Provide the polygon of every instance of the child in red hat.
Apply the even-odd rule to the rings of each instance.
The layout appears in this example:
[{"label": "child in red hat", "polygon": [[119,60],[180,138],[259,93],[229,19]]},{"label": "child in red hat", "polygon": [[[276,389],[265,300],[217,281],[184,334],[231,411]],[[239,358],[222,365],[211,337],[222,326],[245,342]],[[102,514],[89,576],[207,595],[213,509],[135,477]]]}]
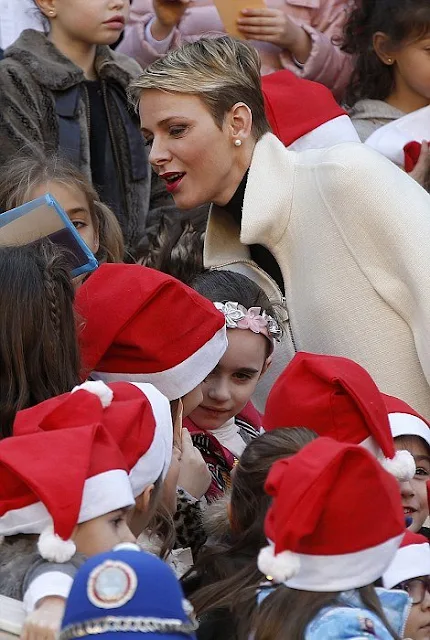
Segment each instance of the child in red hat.
[{"label": "child in red hat", "polygon": [[[270,582],[259,594],[260,604],[254,629],[254,639],[280,638],[316,640],[377,637],[381,640],[391,640],[401,634],[401,629],[391,630],[383,610],[385,592],[379,593],[380,605],[373,584],[389,566],[401,542],[404,532],[404,521],[397,483],[364,447],[338,442],[330,438],[321,437],[310,443],[294,456],[274,463],[264,487],[272,499],[265,521],[265,531],[269,544],[260,552],[258,562],[260,570]],[[409,609],[408,594],[388,592],[387,598],[391,605],[396,598],[396,610],[402,620]]]},{"label": "child in red hat", "polygon": [[404,450],[396,452],[383,396],[371,377],[365,369],[350,359],[341,357],[299,352],[285,369],[274,385],[269,395],[263,420],[263,427],[267,430],[280,427],[305,426],[312,429],[321,436],[328,436],[342,442],[361,445],[373,453],[388,471],[401,481],[412,479],[415,473],[415,463],[411,454]]}]

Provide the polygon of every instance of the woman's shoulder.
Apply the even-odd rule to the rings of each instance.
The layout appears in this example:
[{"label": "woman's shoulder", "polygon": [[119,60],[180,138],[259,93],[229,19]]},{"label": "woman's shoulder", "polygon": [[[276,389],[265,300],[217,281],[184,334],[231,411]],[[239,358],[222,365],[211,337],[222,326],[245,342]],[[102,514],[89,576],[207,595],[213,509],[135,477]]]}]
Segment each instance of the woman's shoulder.
[{"label": "woman's shoulder", "polygon": [[319,613],[308,626],[306,631],[305,640],[346,640],[350,639],[359,640],[363,640],[374,637],[380,640],[392,640],[392,636],[386,627],[376,614],[367,609],[345,606],[339,606],[323,609]]}]

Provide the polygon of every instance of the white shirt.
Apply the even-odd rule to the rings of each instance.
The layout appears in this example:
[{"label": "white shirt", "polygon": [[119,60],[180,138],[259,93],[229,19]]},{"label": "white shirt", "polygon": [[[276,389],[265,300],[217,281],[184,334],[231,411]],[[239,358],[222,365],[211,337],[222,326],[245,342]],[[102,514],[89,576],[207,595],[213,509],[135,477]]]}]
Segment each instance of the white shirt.
[{"label": "white shirt", "polygon": [[239,458],[247,445],[239,433],[239,427],[237,426],[233,417],[222,426],[209,432],[214,435],[221,445],[227,449],[237,458]]}]

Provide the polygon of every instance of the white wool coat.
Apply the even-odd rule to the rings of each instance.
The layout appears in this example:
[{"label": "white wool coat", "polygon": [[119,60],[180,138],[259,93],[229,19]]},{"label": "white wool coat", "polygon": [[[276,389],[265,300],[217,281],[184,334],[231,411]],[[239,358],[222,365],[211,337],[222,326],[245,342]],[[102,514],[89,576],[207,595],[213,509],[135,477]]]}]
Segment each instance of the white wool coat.
[{"label": "white wool coat", "polygon": [[278,288],[250,259],[248,245],[263,244],[273,253],[281,269],[285,286],[286,339],[268,382],[272,383],[297,350],[351,357],[368,370],[382,391],[402,398],[430,419],[430,195],[412,179],[389,161],[364,145],[357,143],[346,143],[327,149],[298,152],[288,151],[273,134],[266,134],[256,145],[251,164],[244,199],[241,230],[224,209],[212,206],[205,243],[204,258],[206,267],[231,268],[249,275],[265,288],[272,300],[280,297]]}]

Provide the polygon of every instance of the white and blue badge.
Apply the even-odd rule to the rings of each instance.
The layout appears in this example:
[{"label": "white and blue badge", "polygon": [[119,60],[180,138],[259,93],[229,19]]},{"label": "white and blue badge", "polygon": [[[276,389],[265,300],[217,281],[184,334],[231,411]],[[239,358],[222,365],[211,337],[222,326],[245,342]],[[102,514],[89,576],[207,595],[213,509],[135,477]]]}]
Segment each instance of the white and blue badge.
[{"label": "white and blue badge", "polygon": [[121,561],[107,560],[100,565],[93,569],[88,578],[87,587],[87,596],[91,603],[96,607],[104,609],[119,608],[131,600],[135,593],[138,582],[136,574],[133,568],[127,564]]}]

